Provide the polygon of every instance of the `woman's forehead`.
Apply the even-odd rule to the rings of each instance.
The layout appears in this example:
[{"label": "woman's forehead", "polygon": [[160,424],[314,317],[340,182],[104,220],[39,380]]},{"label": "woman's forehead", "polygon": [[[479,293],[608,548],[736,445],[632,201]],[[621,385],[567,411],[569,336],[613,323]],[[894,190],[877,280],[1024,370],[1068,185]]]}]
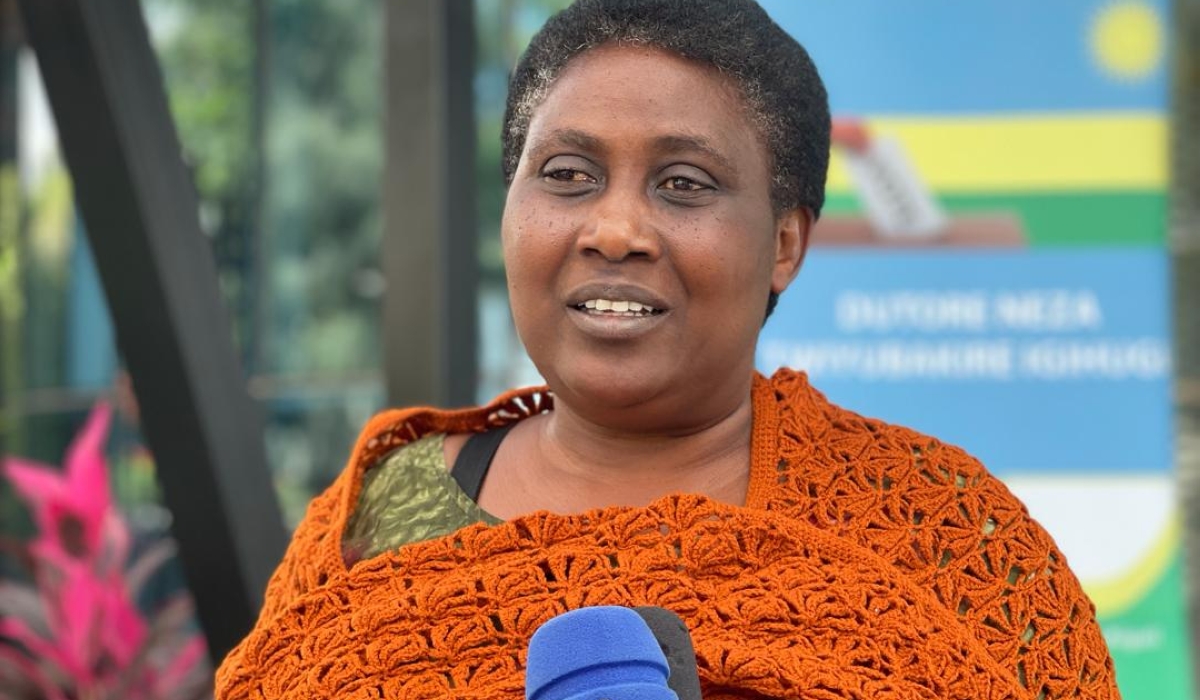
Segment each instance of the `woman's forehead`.
[{"label": "woman's forehead", "polygon": [[651,44],[621,43],[610,42],[583,51],[570,59],[548,85],[543,102],[561,87],[563,83],[576,83],[585,90],[601,85],[607,82],[645,84],[654,89],[645,93],[644,97],[665,99],[673,95],[674,90],[682,88],[690,94],[714,95],[739,107],[744,107],[745,101],[739,83],[730,75],[709,64],[688,58],[678,53]]},{"label": "woman's forehead", "polygon": [[663,151],[688,150],[707,152],[720,159],[732,160],[740,150],[761,148],[753,120],[734,80],[712,68],[660,49],[645,46],[607,45],[587,51],[571,61],[550,87],[544,99],[533,111],[525,149],[530,152],[550,142],[597,150],[609,140],[637,141],[641,146]]}]

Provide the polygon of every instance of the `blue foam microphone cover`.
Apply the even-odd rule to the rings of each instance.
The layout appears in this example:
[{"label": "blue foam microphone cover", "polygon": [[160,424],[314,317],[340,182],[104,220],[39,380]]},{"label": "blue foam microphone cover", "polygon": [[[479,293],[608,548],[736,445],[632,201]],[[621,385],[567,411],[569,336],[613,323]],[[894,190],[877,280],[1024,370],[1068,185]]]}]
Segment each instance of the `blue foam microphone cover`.
[{"label": "blue foam microphone cover", "polygon": [[526,666],[526,700],[678,700],[677,696],[668,686],[669,666],[659,644],[645,621],[632,609],[614,606],[602,606],[577,609],[552,618],[536,630],[530,642]]}]

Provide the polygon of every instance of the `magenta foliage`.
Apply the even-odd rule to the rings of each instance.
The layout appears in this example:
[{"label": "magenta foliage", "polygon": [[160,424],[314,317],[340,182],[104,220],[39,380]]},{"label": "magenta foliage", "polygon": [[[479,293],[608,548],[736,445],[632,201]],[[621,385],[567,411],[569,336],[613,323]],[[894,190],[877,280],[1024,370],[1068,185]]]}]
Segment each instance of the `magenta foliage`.
[{"label": "magenta foliage", "polygon": [[[191,632],[161,668],[148,663],[154,638],[150,624],[135,606],[126,567],[130,552],[130,532],[112,501],[104,453],[111,417],[109,407],[101,402],[91,412],[85,426],[68,449],[63,470],[22,460],[7,459],[2,470],[31,510],[39,535],[28,547],[36,564],[32,572],[43,615],[36,625],[11,615],[0,618],[0,636],[22,645],[32,656],[32,662],[11,648],[0,647],[0,657],[18,667],[47,697],[130,698],[166,698],[178,682],[205,661],[203,638]],[[63,694],[64,688],[47,689],[55,678],[65,680],[70,692]]]}]

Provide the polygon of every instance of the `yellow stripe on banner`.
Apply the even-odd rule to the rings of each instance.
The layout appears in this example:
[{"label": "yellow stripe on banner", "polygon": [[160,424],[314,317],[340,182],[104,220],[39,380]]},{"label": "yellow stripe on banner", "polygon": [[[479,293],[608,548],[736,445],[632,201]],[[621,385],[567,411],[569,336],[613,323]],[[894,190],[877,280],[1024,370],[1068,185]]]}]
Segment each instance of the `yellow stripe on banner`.
[{"label": "yellow stripe on banner", "polygon": [[1170,517],[1164,529],[1135,564],[1127,568],[1125,572],[1108,579],[1082,581],[1083,588],[1093,601],[1100,616],[1113,616],[1119,614],[1143,599],[1161,579],[1174,558],[1179,555],[1182,538],[1182,514],[1175,510]]},{"label": "yellow stripe on banner", "polygon": [[[1167,182],[1167,119],[1162,113],[1092,113],[983,117],[878,118],[865,121],[872,136],[898,138],[924,186],[938,192],[989,192],[1111,190],[1164,190]],[[851,192],[853,187],[841,153],[835,147],[829,174],[828,189],[832,192]]]}]

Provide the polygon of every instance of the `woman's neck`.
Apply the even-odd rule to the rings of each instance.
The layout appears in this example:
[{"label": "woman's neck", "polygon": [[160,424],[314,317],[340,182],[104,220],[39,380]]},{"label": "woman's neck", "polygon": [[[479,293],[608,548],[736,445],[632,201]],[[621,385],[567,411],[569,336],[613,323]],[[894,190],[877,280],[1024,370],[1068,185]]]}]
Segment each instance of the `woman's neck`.
[{"label": "woman's neck", "polygon": [[589,420],[558,401],[553,411],[526,419],[510,433],[500,447],[479,498],[481,508],[503,519],[542,509],[565,514],[614,505],[641,506],[668,494],[682,492],[701,494],[736,506],[744,503],[748,484],[753,410],[748,386],[738,402],[690,429],[679,429],[666,433],[616,431]]}]

